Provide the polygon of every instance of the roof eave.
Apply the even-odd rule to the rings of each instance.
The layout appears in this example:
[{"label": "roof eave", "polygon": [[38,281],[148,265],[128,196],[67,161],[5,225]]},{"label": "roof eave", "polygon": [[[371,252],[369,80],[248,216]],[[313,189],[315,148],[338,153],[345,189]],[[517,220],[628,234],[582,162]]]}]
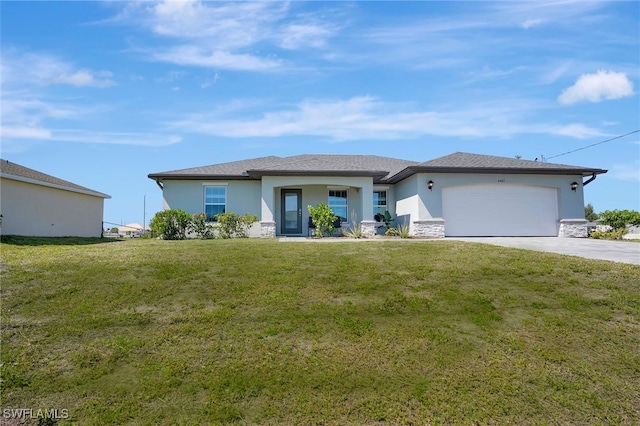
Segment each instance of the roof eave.
[{"label": "roof eave", "polygon": [[407,178],[416,173],[457,173],[480,174],[527,174],[550,175],[578,175],[587,176],[607,173],[608,170],[600,169],[589,169],[583,168],[577,169],[555,168],[541,168],[537,169],[517,168],[484,168],[462,167],[430,167],[410,166],[388,179],[389,183],[396,183]]},{"label": "roof eave", "polygon": [[153,180],[209,180],[256,180],[256,179],[246,175],[218,175],[196,174],[167,174],[157,173],[155,174],[149,174],[148,177]]}]

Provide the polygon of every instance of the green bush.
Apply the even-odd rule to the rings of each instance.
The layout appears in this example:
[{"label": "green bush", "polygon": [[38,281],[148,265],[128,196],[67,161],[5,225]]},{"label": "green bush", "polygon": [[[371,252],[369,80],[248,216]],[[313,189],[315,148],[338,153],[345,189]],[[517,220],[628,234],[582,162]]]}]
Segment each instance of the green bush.
[{"label": "green bush", "polygon": [[215,216],[215,220],[217,221],[217,230],[220,237],[225,239],[237,237],[238,238],[247,238],[249,234],[249,231],[253,224],[258,221],[258,216],[247,213],[243,216],[239,216],[235,213],[230,212],[226,213],[222,213]]},{"label": "green bush", "polygon": [[589,234],[589,237],[594,239],[613,240],[619,240],[623,239],[623,236],[629,232],[626,228],[620,228],[612,231],[594,231]]},{"label": "green bush", "polygon": [[614,210],[610,211],[608,210],[600,214],[600,220],[602,224],[611,226],[615,230],[619,229],[624,228],[629,225],[634,226],[640,225],[640,212],[636,211],[628,210]]},{"label": "green bush", "polygon": [[400,234],[400,233],[397,228],[393,227],[391,227],[386,230],[384,235],[387,236],[399,236]]},{"label": "green bush", "polygon": [[203,239],[211,239],[215,237],[214,227],[207,222],[207,217],[205,213],[198,214],[192,214],[190,222],[187,227],[187,231],[194,233],[198,238]]},{"label": "green bush", "polygon": [[158,212],[151,220],[150,225],[153,236],[168,240],[180,240],[186,238],[186,230],[191,221],[191,216],[182,209],[171,209]]},{"label": "green bush", "polygon": [[329,206],[323,203],[320,203],[315,207],[308,205],[308,210],[313,223],[316,227],[315,232],[316,237],[322,237],[326,233],[330,235],[334,230],[334,223],[337,218]]}]

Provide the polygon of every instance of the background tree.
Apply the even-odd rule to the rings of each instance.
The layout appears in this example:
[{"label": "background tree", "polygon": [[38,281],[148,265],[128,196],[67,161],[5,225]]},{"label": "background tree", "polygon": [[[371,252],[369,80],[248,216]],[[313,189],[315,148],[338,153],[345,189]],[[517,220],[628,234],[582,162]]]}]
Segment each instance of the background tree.
[{"label": "background tree", "polygon": [[599,219],[599,215],[595,212],[593,207],[590,203],[585,206],[585,219],[589,221],[595,221],[595,220]]},{"label": "background tree", "polygon": [[600,218],[602,224],[611,226],[614,230],[623,229],[629,226],[640,226],[640,212],[631,210],[614,210],[610,211],[608,210],[601,213]]}]

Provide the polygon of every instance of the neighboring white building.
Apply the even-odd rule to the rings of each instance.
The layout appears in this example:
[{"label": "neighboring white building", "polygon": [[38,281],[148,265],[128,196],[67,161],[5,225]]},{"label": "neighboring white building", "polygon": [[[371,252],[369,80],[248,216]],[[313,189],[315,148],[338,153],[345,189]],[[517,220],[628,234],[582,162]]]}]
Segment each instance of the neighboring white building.
[{"label": "neighboring white building", "polygon": [[0,159],[0,213],[2,217],[0,232],[4,235],[39,236],[46,237],[76,236],[81,237],[99,237],[102,233],[104,199],[112,198],[110,196],[5,160]]},{"label": "neighboring white building", "polygon": [[112,228],[114,227],[118,229],[118,234],[123,237],[132,236],[132,235],[139,236],[146,232],[150,232],[149,227],[144,227],[138,223],[128,223],[130,224],[115,226],[113,224]]}]

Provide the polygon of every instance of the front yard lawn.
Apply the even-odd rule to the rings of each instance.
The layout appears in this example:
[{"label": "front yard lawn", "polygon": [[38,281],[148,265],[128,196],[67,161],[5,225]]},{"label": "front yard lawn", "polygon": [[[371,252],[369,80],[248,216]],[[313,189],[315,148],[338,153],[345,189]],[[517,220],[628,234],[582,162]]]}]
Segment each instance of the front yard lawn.
[{"label": "front yard lawn", "polygon": [[163,425],[238,424],[608,424],[639,425],[640,421],[640,266],[453,241],[404,241],[285,244],[270,240],[230,240],[184,241],[132,240],[101,244],[51,243],[39,240],[38,244],[2,243],[2,298],[2,409],[19,408],[67,410],[68,417],[56,419],[57,424]]}]

